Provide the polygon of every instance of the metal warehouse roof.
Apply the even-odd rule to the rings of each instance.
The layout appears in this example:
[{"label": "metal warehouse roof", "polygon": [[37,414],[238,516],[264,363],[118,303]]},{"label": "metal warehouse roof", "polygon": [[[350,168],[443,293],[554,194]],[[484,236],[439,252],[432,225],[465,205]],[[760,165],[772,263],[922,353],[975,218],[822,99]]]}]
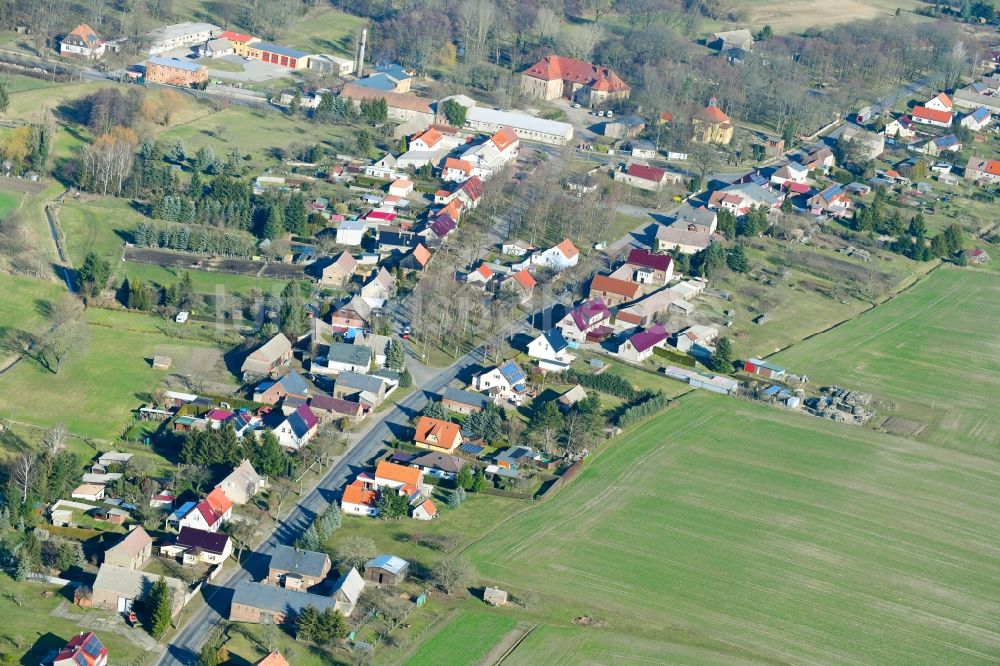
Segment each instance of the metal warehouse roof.
[{"label": "metal warehouse roof", "polygon": [[262,51],[265,51],[289,57],[298,58],[302,58],[308,56],[309,54],[303,51],[266,42],[259,42],[252,45],[252,48]]},{"label": "metal warehouse roof", "polygon": [[519,129],[568,138],[572,136],[572,126],[566,123],[538,118],[518,113],[479,107],[474,107],[467,110],[467,122],[478,122],[512,126],[515,130]]},{"label": "metal warehouse roof", "polygon": [[206,68],[203,65],[174,58],[156,56],[152,56],[148,59],[150,63],[182,70],[196,72]]}]

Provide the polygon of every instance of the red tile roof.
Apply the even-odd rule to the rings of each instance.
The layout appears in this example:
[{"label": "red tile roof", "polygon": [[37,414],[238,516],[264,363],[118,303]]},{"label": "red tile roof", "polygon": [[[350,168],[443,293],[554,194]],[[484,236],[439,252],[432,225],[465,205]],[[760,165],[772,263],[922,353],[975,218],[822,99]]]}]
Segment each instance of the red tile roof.
[{"label": "red tile roof", "polygon": [[502,151],[509,147],[511,145],[518,142],[519,138],[511,127],[505,126],[491,137],[491,140],[498,149]]},{"label": "red tile roof", "polygon": [[628,166],[627,173],[630,176],[653,182],[660,182],[665,176],[667,172],[662,169],[636,163],[633,163]]},{"label": "red tile roof", "polygon": [[610,68],[595,65],[574,59],[555,55],[551,55],[544,58],[522,74],[547,81],[559,79],[569,82],[585,85],[589,85],[595,90],[609,92],[626,91],[630,89]]},{"label": "red tile roof", "polygon": [[[375,473],[375,477],[403,484],[410,484],[417,487],[422,482],[422,474],[419,469],[392,463],[386,460],[383,460],[378,463]],[[429,417],[421,417],[422,420]]]},{"label": "red tile roof", "polygon": [[597,291],[605,293],[617,294],[629,298],[634,298],[639,292],[640,285],[633,282],[618,279],[603,275],[595,275],[591,282],[590,289],[592,294]]},{"label": "red tile roof", "polygon": [[533,277],[526,269],[522,269],[512,276],[512,279],[516,281],[519,285],[525,289],[533,289],[537,284],[536,280]]},{"label": "red tile roof", "polygon": [[696,113],[695,117],[705,122],[712,124],[723,124],[731,122],[731,118],[718,107],[717,99],[713,97],[710,101],[708,106]]},{"label": "red tile roof", "polygon": [[421,140],[430,148],[432,148],[443,138],[441,132],[432,127],[414,137],[414,140]]},{"label": "red tile roof", "polygon": [[463,183],[460,189],[462,191],[474,202],[478,200],[482,196],[484,188],[484,182],[477,176],[473,176]]},{"label": "red tile roof", "polygon": [[922,106],[915,106],[912,110],[912,117],[946,124],[951,122],[953,114],[949,112],[932,109]]},{"label": "red tile roof", "polygon": [[102,659],[106,660],[108,655],[107,649],[93,631],[74,636],[56,656],[54,662],[55,664],[70,663],[76,666],[92,666]]},{"label": "red tile roof", "polygon": [[928,101],[934,101],[935,99],[941,102],[945,107],[951,108],[953,105],[952,101],[949,96],[942,92],[936,96]]},{"label": "red tile roof", "polygon": [[342,498],[342,503],[347,503],[372,507],[376,506],[377,496],[374,491],[366,489],[360,480],[356,480],[345,488]]},{"label": "red tile roof", "polygon": [[289,666],[289,662],[278,652],[274,651],[253,665],[254,666]]},{"label": "red tile roof", "polygon": [[430,252],[423,244],[419,244],[413,249],[412,254],[415,260],[422,266],[426,266],[431,256]]},{"label": "red tile roof", "polygon": [[445,159],[444,169],[446,170],[451,169],[460,171],[467,174],[471,174],[473,167],[473,165],[468,161],[456,158],[449,157]]},{"label": "red tile roof", "polygon": [[484,263],[479,266],[476,270],[481,276],[487,279],[491,278],[493,276],[493,272],[488,265]]},{"label": "red tile roof", "polygon": [[416,424],[414,441],[421,444],[450,449],[460,441],[460,429],[458,424],[430,417],[421,416]]},{"label": "red tile roof", "polygon": [[230,42],[245,43],[255,38],[248,34],[240,33],[227,30],[220,34],[218,38],[230,40]]},{"label": "red tile roof", "polygon": [[567,259],[571,259],[577,256],[579,253],[577,249],[570,240],[568,237],[554,247],[558,248]]}]

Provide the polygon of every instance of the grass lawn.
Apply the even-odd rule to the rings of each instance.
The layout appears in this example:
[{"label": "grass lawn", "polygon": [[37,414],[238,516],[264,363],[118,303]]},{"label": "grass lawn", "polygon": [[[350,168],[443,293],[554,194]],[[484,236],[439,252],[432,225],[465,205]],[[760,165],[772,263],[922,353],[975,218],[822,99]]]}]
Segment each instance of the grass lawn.
[{"label": "grass lawn", "polygon": [[205,65],[210,69],[228,72],[243,72],[244,68],[240,63],[220,58],[202,58],[195,61],[199,64]]},{"label": "grass lawn", "polygon": [[[107,646],[115,664],[132,664],[146,654],[141,648],[124,636],[107,628],[108,619],[115,613],[96,610],[84,610],[72,606],[71,600],[56,586],[44,585],[14,581],[4,574],[0,574],[0,585],[4,592],[0,597],[0,617],[4,618],[0,626],[0,643],[2,650],[20,656],[20,661],[11,661],[7,663],[40,664],[50,652],[60,649],[70,639],[82,631],[93,629],[97,631],[103,643]],[[73,619],[55,616],[51,613],[61,604],[69,607]],[[128,630],[112,621],[123,632]],[[16,604],[12,597],[16,598],[22,605]]]},{"label": "grass lawn", "polygon": [[118,277],[122,279],[127,275],[131,279],[139,280],[165,287],[180,281],[185,272],[190,273],[194,290],[203,294],[214,295],[218,287],[222,287],[226,295],[249,296],[251,288],[256,288],[265,293],[279,293],[286,286],[288,281],[275,279],[219,272],[167,267],[126,260],[118,265]]},{"label": "grass lawn", "polygon": [[16,195],[5,192],[0,192],[0,220],[5,218],[18,206],[19,199]]},{"label": "grass lawn", "polygon": [[1000,425],[996,418],[995,397],[1000,390],[1000,312],[994,306],[1000,296],[1000,282],[993,272],[942,267],[896,299],[829,332],[796,346],[775,357],[776,361],[796,372],[806,372],[816,384],[832,383],[871,392],[878,398],[895,402],[899,409],[894,415],[922,422],[931,426],[918,438],[1000,461],[996,443],[1000,438]]},{"label": "grass lawn", "polygon": [[514,628],[516,621],[514,617],[497,612],[479,611],[480,612],[466,611],[459,613],[432,636],[423,642],[405,663],[414,666],[420,666],[424,664],[447,664],[457,666],[465,664],[473,666],[489,653],[490,649]]},{"label": "grass lawn", "polygon": [[54,82],[42,79],[17,74],[3,73],[0,77],[0,81],[7,89],[10,94],[54,86],[59,84]]},{"label": "grass lawn", "polygon": [[[465,551],[481,574],[473,584],[493,582],[514,593],[530,589],[538,598],[537,608],[524,611],[525,618],[560,628],[561,640],[576,652],[555,663],[623,663],[656,654],[659,662],[718,663],[737,660],[794,663],[950,663],[986,661],[995,657],[998,644],[1000,542],[994,529],[1000,498],[980,491],[1000,474],[1000,464],[992,457],[981,457],[704,393],[682,397],[680,407],[649,421],[606,446],[575,481],[550,500],[515,517]],[[525,647],[517,663],[549,663]],[[586,629],[573,622],[573,618],[593,617]]]},{"label": "grass lawn", "polygon": [[361,29],[369,23],[366,19],[348,14],[334,9],[322,8],[310,12],[296,21],[278,42],[283,45],[305,50],[311,53],[327,53],[349,57],[353,56],[353,40],[360,37]]},{"label": "grass lawn", "polygon": [[[45,305],[58,299],[66,290],[65,286],[55,281],[45,281],[0,273],[0,329],[14,329],[37,333],[47,329],[48,320],[45,314]],[[0,356],[7,356],[3,352]]]},{"label": "grass lawn", "polygon": [[[210,341],[215,329],[196,325],[180,325],[150,316],[133,313],[91,309],[85,314],[89,339],[76,354],[67,360],[57,375],[33,363],[23,363],[0,378],[0,412],[3,416],[45,427],[64,421],[73,434],[109,441],[115,441],[128,423],[130,412],[143,402],[143,397],[161,385],[165,378],[186,374],[203,374],[217,389],[232,385],[233,379],[220,365],[223,348]],[[173,367],[168,373],[152,369],[150,361],[154,354],[167,354],[173,359]],[[207,339],[197,339],[194,335],[205,335]]]},{"label": "grass lawn", "polygon": [[111,261],[114,267],[118,264],[126,238],[144,218],[140,213],[133,209],[129,202],[123,199],[86,197],[79,199],[68,199],[60,208],[58,213],[60,226],[65,238],[66,248],[70,258],[75,266],[81,265],[88,253],[93,252]]}]

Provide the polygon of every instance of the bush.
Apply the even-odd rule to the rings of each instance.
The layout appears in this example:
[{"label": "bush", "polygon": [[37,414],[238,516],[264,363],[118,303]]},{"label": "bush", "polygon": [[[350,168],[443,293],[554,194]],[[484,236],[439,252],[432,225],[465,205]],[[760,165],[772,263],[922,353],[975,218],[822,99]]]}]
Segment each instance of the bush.
[{"label": "bush", "polygon": [[631,382],[621,375],[609,372],[597,375],[581,373],[571,368],[566,374],[567,381],[571,383],[578,383],[587,388],[591,388],[601,392],[627,400],[635,399],[636,391]]},{"label": "bush", "polygon": [[661,392],[657,391],[649,394],[645,394],[641,399],[634,404],[629,406],[622,411],[617,420],[618,427],[625,429],[646,418],[666,409],[671,401]]}]

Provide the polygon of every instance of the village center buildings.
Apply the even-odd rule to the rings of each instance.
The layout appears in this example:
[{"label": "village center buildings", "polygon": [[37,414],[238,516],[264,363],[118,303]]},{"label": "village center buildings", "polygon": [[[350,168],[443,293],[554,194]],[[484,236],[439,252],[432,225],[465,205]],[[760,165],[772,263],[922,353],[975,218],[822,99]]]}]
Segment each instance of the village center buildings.
[{"label": "village center buildings", "polygon": [[147,61],[145,79],[150,82],[186,87],[207,83],[208,79],[207,66],[175,58],[169,58],[157,56],[153,56]]},{"label": "village center buildings", "polygon": [[544,58],[522,73],[521,78],[522,91],[525,95],[550,100],[565,97],[586,106],[594,107],[629,98],[630,88],[611,68],[557,55],[551,55]]}]

